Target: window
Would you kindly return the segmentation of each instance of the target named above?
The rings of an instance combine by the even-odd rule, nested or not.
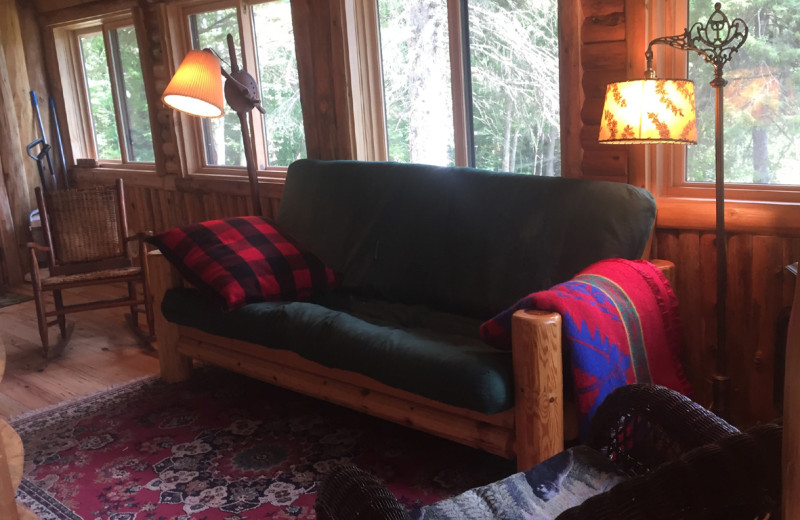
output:
[[[91,122],[89,140],[89,149],[97,160],[119,161],[126,163],[153,163],[154,159],[148,107],[142,75],[135,30],[131,24],[115,27],[101,26],[75,31],[80,52],[81,75],[85,89],[83,93],[88,105]]]
[[[800,202],[800,154],[796,144],[800,138],[800,116],[798,94],[800,75],[800,53],[799,49],[800,19],[796,7],[786,0],[769,3],[744,0],[721,7],[730,20],[741,18],[748,26],[748,39],[723,70],[724,78],[729,82],[724,89],[725,197],[727,201],[773,202],[795,204]],[[654,47],[656,71],[659,77],[689,77],[695,81],[697,110],[698,144],[690,146],[661,145],[646,147],[650,150],[642,156],[642,170],[659,197],[714,199],[714,143],[715,135],[714,90],[709,84],[714,74],[713,67],[696,54],[659,45]],[[713,4],[690,0],[657,0],[640,9],[639,18],[647,21],[646,41],[636,42],[629,49],[632,69],[643,69],[643,57],[647,42],[656,37],[679,34],[696,22],[706,23],[714,8]]]
[[[418,162],[442,165],[469,165],[485,169],[540,175],[560,175],[558,76],[557,7],[555,0],[377,0],[377,13],[372,13],[358,1],[353,16],[361,32],[356,39],[361,69],[374,67],[369,47],[374,44],[380,51],[380,74],[368,74],[353,97],[361,96],[366,112],[363,131],[386,137],[373,148],[366,147],[360,158]],[[373,38],[369,23],[378,23],[379,29]],[[371,128],[373,121],[383,121],[383,128]]]
[[[226,35],[231,34],[234,41],[237,65],[247,70],[258,81],[262,105],[266,112],[263,116],[257,111],[252,111],[256,161],[260,170],[287,167],[292,161],[306,156],[305,139],[299,93],[299,84],[290,6],[290,0],[273,0],[252,5],[236,2],[215,2],[210,10],[201,5],[184,12],[183,16],[190,46],[195,49],[212,49],[222,60],[223,67],[229,72],[231,68]],[[246,166],[239,117],[227,105],[223,117],[216,119],[202,119],[194,123],[201,127],[203,156],[200,168],[220,166],[227,167],[242,167]],[[213,168],[204,171],[213,173]]]
[[[794,1],[778,0],[767,2],[749,0],[732,4],[723,9],[730,19],[741,18],[749,27],[748,39],[724,70],[724,77],[728,82],[724,90],[725,183],[772,186],[785,185],[800,186],[800,42],[800,14]],[[688,68],[690,78],[695,81],[698,118],[698,145],[688,147],[685,178],[689,182],[714,182],[714,89],[708,84],[713,77],[713,67],[694,53],[690,53]],[[689,21],[706,23],[713,10],[711,3],[689,0]]]

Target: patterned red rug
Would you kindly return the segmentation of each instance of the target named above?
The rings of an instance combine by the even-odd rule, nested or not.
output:
[[[408,506],[427,504],[515,472],[512,462],[219,369],[199,369],[187,383],[169,384],[150,378],[10,421],[21,435],[26,449],[25,475],[17,497],[44,519],[97,520],[230,520],[315,518],[313,507],[316,487],[331,466],[350,461],[380,476],[401,501]]]

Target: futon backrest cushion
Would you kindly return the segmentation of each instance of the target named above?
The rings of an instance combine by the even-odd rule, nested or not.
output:
[[[370,296],[409,303],[421,304],[486,320],[527,294],[566,281],[580,270],[601,259],[616,257],[635,259],[643,254],[657,210],[650,192],[622,183],[497,173],[468,168],[357,161],[322,161],[303,159],[289,166],[277,222],[280,227],[342,276],[342,286]]]

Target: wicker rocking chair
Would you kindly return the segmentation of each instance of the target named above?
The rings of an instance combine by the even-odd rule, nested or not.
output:
[[[128,236],[122,179],[118,179],[113,186],[85,189],[76,189],[46,193],[37,187],[36,194],[46,247],[32,243],[28,244],[31,256],[33,291],[44,357],[58,353],[69,340],[73,325],[66,322],[65,314],[104,308],[126,306],[130,308],[129,324],[140,339],[148,343],[154,339],[154,329],[151,299],[146,281],[146,262],[141,262],[143,267],[134,265],[128,251],[128,242],[138,239],[140,261],[146,253],[143,239],[151,233],[140,233]],[[113,283],[127,283],[128,296],[69,305],[64,304],[62,293],[63,289]],[[37,250],[46,252],[50,276],[42,278],[36,255]],[[48,329],[56,324],[60,327],[60,340],[50,349]],[[54,310],[47,310],[44,296],[47,291],[53,294]],[[139,328],[139,312],[144,312],[148,329],[146,333]],[[141,296],[137,294],[136,284],[142,284]]]

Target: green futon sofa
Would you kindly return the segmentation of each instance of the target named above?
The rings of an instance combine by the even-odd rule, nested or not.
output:
[[[657,210],[650,192],[627,184],[564,178],[549,178],[489,172],[468,168],[373,162],[300,160],[289,166],[276,226],[325,262],[341,277],[341,287],[308,301],[254,303],[226,312],[191,288],[182,286],[180,278],[158,254],[149,255],[150,284],[161,311],[156,322],[162,378],[179,381],[190,376],[192,358],[207,362],[517,460],[525,469],[563,449],[565,395],[562,388],[560,315],[522,310],[514,315],[512,351],[497,350],[481,342],[479,325],[527,294],[565,281],[592,263],[610,257],[637,259],[644,253]]]

